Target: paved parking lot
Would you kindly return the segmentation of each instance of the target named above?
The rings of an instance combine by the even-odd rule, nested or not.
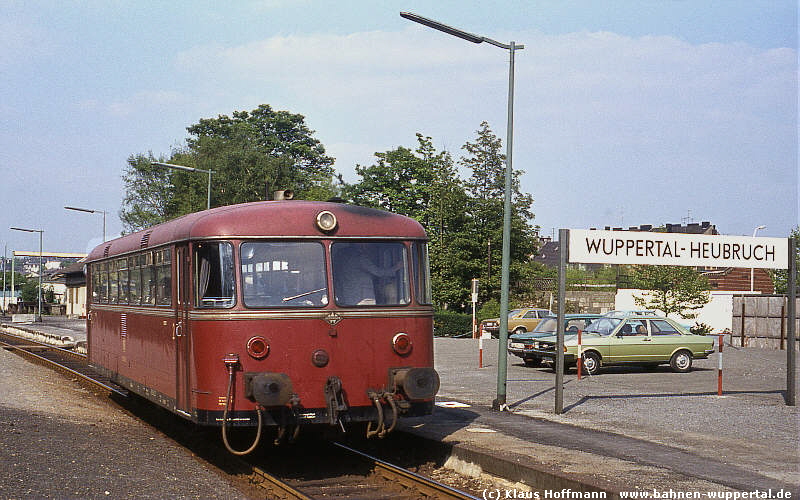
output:
[[[653,370],[636,367],[608,367],[596,376],[578,380],[574,369],[564,376],[564,415],[554,415],[554,373],[546,368],[527,368],[515,355],[508,358],[507,402],[514,413],[606,431],[664,444],[739,466],[788,483],[800,484],[800,415],[797,408],[786,406],[784,400],[786,381],[786,352],[753,348],[737,348],[726,345],[724,351],[724,396],[717,396],[717,353],[706,360],[695,360],[693,372],[684,374],[672,373],[666,365]],[[490,406],[497,393],[497,340],[484,340],[484,368],[478,368],[478,341],[470,339],[437,338],[435,345],[436,363],[442,382],[438,400],[452,399]]]

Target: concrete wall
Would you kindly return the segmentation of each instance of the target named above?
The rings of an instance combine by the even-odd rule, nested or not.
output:
[[[695,322],[709,324],[714,330],[714,333],[732,329],[733,296],[739,294],[748,293],[750,292],[718,291],[711,291],[711,301],[700,310],[694,311],[699,315],[694,319],[684,319],[677,315],[673,314],[669,317],[683,324],[693,326]],[[629,289],[619,289],[616,295],[616,309],[624,310],[635,309],[643,309],[634,303],[634,296],[642,296],[646,294],[647,290]]]
[[[587,313],[605,313],[615,308],[615,291],[610,291],[573,290],[571,291],[566,291],[566,303],[576,307],[578,312]]]

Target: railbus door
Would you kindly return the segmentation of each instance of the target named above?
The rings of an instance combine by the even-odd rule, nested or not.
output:
[[[190,334],[189,311],[191,306],[190,273],[190,256],[188,244],[177,246],[176,251],[177,292],[175,342],[176,364],[176,411],[186,416],[191,416],[190,382],[189,377],[190,371],[189,362]]]

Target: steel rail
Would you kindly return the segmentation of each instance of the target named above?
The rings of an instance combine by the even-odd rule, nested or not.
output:
[[[15,340],[27,342],[25,344],[16,344],[7,342],[0,340],[0,348],[4,349],[62,373],[69,376],[76,377],[81,381],[88,384],[93,387],[101,389],[109,394],[116,394],[122,396],[129,396],[125,390],[113,387],[84,373],[77,371],[55,360],[49,359],[32,351],[50,351],[55,352],[60,355],[73,358],[84,364],[86,363],[86,356],[78,353],[34,341],[5,332],[1,332],[2,336]]]
[[[313,498],[308,496],[285,482],[270,474],[258,467],[248,463],[242,460],[251,470],[251,475],[257,477],[260,482],[259,487],[277,495],[280,498],[302,500],[313,500]]]
[[[376,471],[388,479],[395,480],[408,487],[420,490],[424,494],[433,498],[446,499],[471,500],[480,500],[474,496],[410,471],[394,465],[345,445],[338,442],[331,443],[338,447],[360,456],[374,463]]]

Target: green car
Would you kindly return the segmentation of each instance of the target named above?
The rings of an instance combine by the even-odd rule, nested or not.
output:
[[[558,320],[556,316],[549,316],[542,319],[541,321],[532,332],[518,333],[510,335],[508,343],[508,352],[523,359],[526,366],[533,367],[538,367],[544,358],[536,354],[533,350],[537,340],[542,338],[549,337],[555,334],[557,328]],[[578,330],[583,330],[590,324],[602,316],[599,314],[565,314],[564,322],[565,335],[577,334]]]
[[[622,365],[627,364],[651,366],[668,363],[674,372],[690,372],[693,359],[705,359],[715,351],[713,337],[690,334],[683,326],[668,318],[652,314],[637,314],[620,317],[605,316],[593,321],[582,333],[582,346],[583,372],[591,375],[596,374],[603,365]],[[556,336],[537,339],[532,353],[545,359],[554,364],[555,358]],[[564,361],[566,367],[575,365],[578,355],[578,342],[577,335],[565,335],[565,346]]]

